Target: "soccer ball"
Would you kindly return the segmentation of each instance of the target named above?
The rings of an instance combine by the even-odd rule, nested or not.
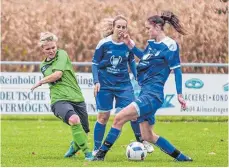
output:
[[[138,142],[133,142],[127,146],[126,151],[126,155],[129,160],[135,160],[139,161],[144,160],[147,155],[147,151],[142,143]]]

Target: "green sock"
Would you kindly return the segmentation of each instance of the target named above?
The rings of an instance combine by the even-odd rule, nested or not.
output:
[[[77,125],[72,125],[71,128],[72,128],[72,132],[73,140],[84,153],[90,152],[90,148],[89,150],[87,142],[87,137],[85,131],[83,129],[81,124],[75,124]]]
[[[80,149],[80,148],[74,141],[73,147],[75,151],[79,151]]]

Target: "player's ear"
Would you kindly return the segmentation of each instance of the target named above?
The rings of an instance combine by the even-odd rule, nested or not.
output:
[[[157,25],[156,23],[155,28],[157,31],[161,30],[161,26],[158,24]]]

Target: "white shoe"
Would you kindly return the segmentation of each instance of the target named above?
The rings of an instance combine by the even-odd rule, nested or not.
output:
[[[152,153],[154,150],[154,146],[153,148],[152,144],[148,143],[150,142],[144,141],[142,142],[144,146],[147,151],[147,153]]]
[[[99,150],[94,150],[92,153],[93,156],[95,156]]]

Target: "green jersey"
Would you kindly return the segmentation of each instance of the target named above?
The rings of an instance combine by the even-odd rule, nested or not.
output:
[[[84,100],[81,90],[77,82],[73,68],[69,57],[67,53],[63,50],[57,50],[56,56],[52,60],[48,61],[46,59],[41,63],[40,68],[40,69],[44,76],[47,76],[52,74],[53,72],[58,71],[62,71],[63,73],[62,77],[57,81],[50,83],[49,84],[50,92],[51,104],[53,104],[58,101],[64,100],[74,102],[83,102]]]

